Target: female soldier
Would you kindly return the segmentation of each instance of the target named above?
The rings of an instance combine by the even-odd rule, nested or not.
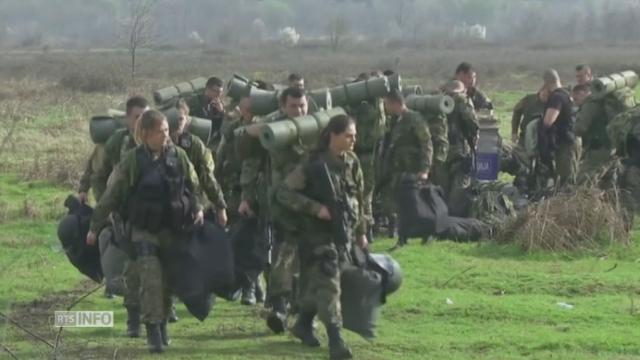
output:
[[[172,145],[169,139],[169,127],[165,116],[156,110],[147,110],[136,125],[135,135],[140,145],[125,153],[113,175],[113,180],[98,203],[93,214],[87,240],[87,245],[95,245],[97,232],[106,225],[108,215],[111,211],[124,209],[131,227],[131,240],[140,274],[140,287],[142,319],[146,326],[148,347],[151,352],[162,352],[169,341],[166,326],[171,304],[167,285],[163,276],[159,253],[167,249],[178,233],[192,218],[194,223],[199,224],[203,222],[202,204],[197,176],[184,151]]]
[[[363,177],[359,161],[353,152],[356,136],[355,121],[346,115],[338,115],[331,118],[326,128],[322,131],[316,151],[310,154],[308,161],[304,162],[289,174],[276,193],[277,201],[297,212],[305,215],[302,226],[305,230],[305,237],[299,239],[300,273],[300,313],[295,325],[290,331],[306,345],[314,347],[321,345],[313,333],[312,323],[315,315],[325,324],[329,341],[330,359],[348,359],[352,357],[351,352],[342,339],[340,333],[342,323],[340,299],[340,278],[341,270],[352,261],[351,250],[354,240],[360,248],[368,246],[365,234],[365,219],[363,215]],[[334,198],[334,206],[329,206],[326,200]]]

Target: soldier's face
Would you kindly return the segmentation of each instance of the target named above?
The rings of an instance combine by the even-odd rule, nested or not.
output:
[[[586,69],[582,69],[582,70],[576,72],[576,81],[578,85],[583,85],[587,84],[591,82],[593,77],[590,70]]]
[[[477,77],[476,72],[474,71],[471,71],[467,72],[463,72],[459,74],[458,73],[457,79],[463,83],[467,89],[474,87],[476,85]]]
[[[283,107],[283,111],[289,118],[293,118],[306,115],[307,114],[308,106],[307,100],[305,96],[298,98],[288,96],[285,103]]]
[[[294,80],[289,82],[289,86],[295,88],[304,89],[305,85],[304,83],[304,79],[299,79],[301,80]]]
[[[164,120],[154,128],[146,131],[144,140],[146,145],[154,152],[160,152],[169,141],[169,130],[168,121]]]
[[[220,100],[223,92],[223,88],[219,86],[211,86],[213,87],[209,87],[205,88],[205,90],[204,94],[209,100],[214,101]]]
[[[176,134],[183,134],[188,123],[189,118],[187,113],[182,110],[177,110],[178,116],[178,126],[176,130]]]
[[[127,125],[129,129],[129,130],[133,132],[137,123],[137,122],[145,111],[149,110],[149,107],[141,108],[143,107],[132,107],[129,112],[126,116],[127,120]]]
[[[356,142],[356,137],[357,133],[355,124],[351,123],[344,132],[336,134],[331,132],[330,139],[330,147],[340,153],[348,151],[352,151]]]

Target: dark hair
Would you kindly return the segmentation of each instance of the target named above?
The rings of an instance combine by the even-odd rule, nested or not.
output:
[[[391,89],[389,93],[385,96],[385,98],[389,99],[390,101],[402,103],[404,104],[404,97],[401,90],[396,88],[392,89]]]
[[[356,77],[356,81],[360,81],[367,80],[371,77],[370,76],[368,73],[364,72],[362,72]]]
[[[287,99],[288,97],[297,98],[301,98],[305,95],[303,90],[299,88],[295,87],[289,87],[282,92],[279,99],[281,105],[282,104],[286,104]]]
[[[355,124],[354,119],[349,116],[345,114],[341,114],[331,117],[326,127],[321,131],[318,142],[315,149],[312,153],[311,157],[314,158],[326,151],[329,147],[331,136],[331,134],[340,134],[345,132],[350,125]]]
[[[390,69],[387,69],[383,71],[383,75],[388,77],[389,76],[396,74],[394,73],[396,72]]]
[[[583,84],[579,84],[577,85],[576,85],[572,88],[572,92],[576,93],[577,92],[589,92],[590,90],[590,89],[589,85]]]
[[[576,72],[580,71],[585,70],[589,72],[591,72],[591,67],[589,65],[585,64],[578,64],[575,68],[575,70]]]
[[[299,81],[304,80],[304,79],[301,74],[297,73],[291,73],[288,77],[288,81],[290,82],[295,81]]]
[[[126,114],[130,114],[131,110],[135,107],[138,107],[144,109],[148,107],[148,101],[144,97],[136,95],[129,98],[126,103]]]
[[[216,77],[210,77],[207,81],[205,87],[211,89],[209,88],[218,87],[223,87],[223,82],[220,78]]]
[[[143,141],[142,135],[144,131],[152,130],[164,121],[167,121],[166,116],[162,112],[155,110],[147,110],[142,114],[141,118],[137,121],[134,136],[137,143],[141,144]]]
[[[466,62],[461,62],[457,67],[455,71],[455,74],[468,73],[475,70],[474,69],[473,67],[470,63]]]
[[[263,80],[258,80],[260,79],[256,80],[253,80],[253,84],[254,83],[256,88],[264,90],[275,90],[272,84],[270,84]],[[247,92],[247,96],[249,96],[249,92]]]

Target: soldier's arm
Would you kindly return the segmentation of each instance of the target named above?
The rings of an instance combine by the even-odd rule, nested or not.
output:
[[[193,160],[198,166],[198,172],[196,176],[199,180],[199,184],[209,200],[219,209],[225,209],[227,207],[222,190],[214,175],[215,167],[214,161],[210,151],[206,148],[202,142],[194,139],[193,145],[194,147],[194,156],[197,158]],[[195,168],[192,164],[191,168]],[[194,174],[196,173],[194,169]]]
[[[461,124],[464,135],[471,148],[475,148],[475,144],[478,136],[479,130],[479,125],[477,117],[473,106],[465,105],[462,111],[461,118],[462,122]]]
[[[182,149],[175,149],[178,151],[181,162],[183,167],[185,179],[185,185],[190,192],[193,196],[192,198],[194,202],[192,208],[194,212],[202,211],[204,207],[204,202],[202,190],[199,179],[193,164],[192,164],[187,155]]]
[[[420,173],[424,173],[429,171],[431,167],[433,158],[433,146],[430,132],[428,127],[426,123],[423,119],[419,118],[415,121],[414,131],[418,140],[419,151],[417,160],[418,168]]]
[[[355,173],[354,177],[356,185],[356,194],[359,206],[358,207],[358,221],[356,225],[355,234],[357,238],[366,234],[367,219],[366,219],[364,207],[364,178],[361,165],[358,159],[356,157],[355,168]]]
[[[135,151],[129,151],[113,173],[109,185],[104,192],[97,203],[91,218],[90,230],[97,234],[107,224],[109,214],[116,209],[126,201],[127,195],[137,176],[137,171],[135,161],[136,156]]]
[[[430,117],[428,123],[432,141],[433,149],[433,161],[444,162],[446,161],[449,144],[448,140],[448,136],[447,119],[445,115],[439,114],[439,115]]]
[[[527,98],[527,96],[525,96],[514,106],[512,115],[511,126],[511,132],[512,136],[517,137],[519,132],[519,129],[523,114]]]
[[[599,111],[593,109],[594,103],[588,100],[581,106],[576,115],[575,128],[575,132],[577,136],[585,136],[587,133],[593,122],[594,118],[593,114],[597,114]]]
[[[96,171],[93,175],[91,183],[97,201],[102,197],[107,187],[107,182],[113,169],[114,162],[116,157],[115,153],[120,151],[116,137],[117,136],[111,136],[105,145],[104,154]]]
[[[96,153],[96,149],[94,146],[94,149],[86,163],[85,169],[80,179],[79,184],[78,193],[86,193],[90,190],[91,186],[91,179],[93,175],[93,170],[92,163],[94,160]]]
[[[304,195],[300,192],[306,187],[306,178],[302,165],[298,165],[292,172],[288,174],[284,181],[277,185],[275,192],[275,199],[281,204],[294,211],[304,213],[310,216],[317,217],[321,209],[324,205]]]
[[[254,201],[257,197],[257,192],[258,180],[261,169],[262,163],[261,158],[257,157],[251,157],[253,158],[248,158],[242,161],[241,168],[240,182],[241,190],[241,200],[245,201],[250,202]]]

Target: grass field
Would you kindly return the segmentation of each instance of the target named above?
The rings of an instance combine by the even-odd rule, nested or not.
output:
[[[420,245],[418,240],[392,254],[405,270],[404,284],[385,304],[376,339],[370,343],[349,332],[346,338],[359,359],[640,359],[640,274],[640,230],[635,230],[630,248],[611,247],[594,253],[527,253],[514,246],[489,243],[461,244],[446,241]],[[123,94],[110,90],[90,94],[62,87],[56,81],[65,75],[69,55],[46,54],[44,60],[22,55],[0,60],[5,70],[0,72],[0,221],[0,344],[20,359],[51,359],[53,348],[23,331],[8,318],[54,345],[58,330],[51,325],[53,311],[64,309],[97,286],[78,273],[68,262],[56,238],[56,222],[64,212],[62,201],[75,188],[84,160],[91,148],[86,120],[90,115],[122,104]],[[169,327],[174,340],[163,359],[327,359],[326,339],[321,325],[322,349],[306,349],[290,336],[272,336],[264,324],[262,309],[219,300],[209,318],[200,324],[179,304],[180,322]],[[57,355],[59,359],[128,359],[149,358],[142,339],[125,338],[125,314],[120,299],[107,300],[100,289],[76,305],[73,310],[114,310],[116,327],[109,329],[67,329],[62,332]],[[542,66],[526,67],[524,52],[500,51],[495,64],[515,61],[507,76],[494,69],[483,75],[504,135],[509,134],[511,106],[523,95],[539,85],[525,86]],[[177,65],[174,71],[153,79],[147,64],[141,84],[127,88],[127,92],[147,92],[158,84],[202,74],[201,58]],[[237,66],[245,73],[263,74],[272,79],[284,77],[287,71],[274,63],[264,64],[252,57]],[[438,81],[420,77],[427,66],[412,58],[405,79],[426,84]],[[330,82],[358,72],[356,64],[350,62],[326,78],[310,77],[317,83]],[[426,56],[428,63],[451,67],[451,52]],[[222,73],[229,75],[235,58],[228,54],[217,54]],[[581,56],[571,55],[560,63],[542,51],[541,59],[567,66]],[[389,62],[390,56],[363,60],[365,67]],[[386,251],[394,241],[381,239],[372,246],[377,251]],[[25,63],[42,76],[41,80],[23,74]],[[77,71],[90,68],[96,54],[83,54],[86,64]],[[309,72],[313,74],[330,69],[334,62]],[[315,53],[295,56],[300,62]],[[440,80],[445,72],[440,68],[435,70]],[[0,358],[12,358],[5,349]],[[490,60],[489,49],[480,54]],[[160,65],[162,57],[149,62]],[[199,70],[187,71],[190,64]],[[335,62],[350,58],[345,54]]]

